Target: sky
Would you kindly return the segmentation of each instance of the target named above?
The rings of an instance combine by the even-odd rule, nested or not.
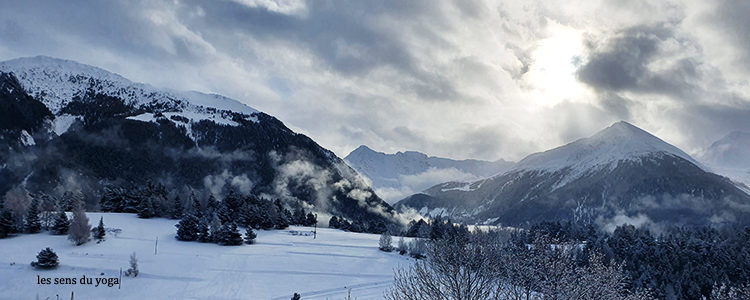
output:
[[[292,129],[305,134],[342,157],[362,144],[383,152],[415,150],[439,157],[513,160],[590,135],[619,120],[631,122],[694,155],[732,130],[750,131],[750,1],[651,1],[629,0],[552,1],[310,1],[286,0],[143,1],[27,1],[5,0],[0,2],[0,60],[40,55],[69,59],[107,69],[134,81],[167,88],[215,93],[231,97],[276,117]]]

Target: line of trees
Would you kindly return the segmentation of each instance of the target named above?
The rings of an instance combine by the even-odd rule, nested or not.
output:
[[[417,226],[416,232],[423,231],[415,240],[427,241],[426,259],[418,261],[413,267],[398,270],[395,275],[395,284],[386,296],[390,299],[664,299],[750,299],[750,229],[726,227],[719,228],[701,227],[672,228],[658,234],[630,225],[619,226],[611,233],[603,232],[591,225],[583,225],[567,222],[543,222],[532,226],[527,230],[498,230],[472,233],[460,230],[450,230],[441,237],[428,234],[424,226],[439,223],[434,220]],[[398,248],[403,254],[412,247],[401,239]]]
[[[22,233],[34,234],[46,231],[54,235],[68,235],[68,239],[77,245],[85,244],[93,234],[96,239],[101,240],[107,235],[101,218],[99,224],[93,231],[85,212],[83,201],[73,193],[67,193],[59,200],[45,194],[33,195],[22,189],[13,189],[7,193],[0,203],[0,238],[5,238],[11,235]],[[66,210],[72,211],[72,219],[69,219]]]
[[[244,242],[250,244],[254,242],[256,235],[253,229],[257,230],[284,229],[291,225],[311,226],[317,224],[317,217],[311,212],[307,212],[301,207],[297,207],[293,213],[279,200],[272,201],[260,198],[253,195],[243,196],[231,191],[222,201],[217,201],[212,195],[203,206],[193,195],[181,215],[181,221],[176,225],[177,231],[176,239],[184,241],[214,242],[223,245],[239,245],[243,244],[243,238],[239,233],[238,225],[246,228]]]

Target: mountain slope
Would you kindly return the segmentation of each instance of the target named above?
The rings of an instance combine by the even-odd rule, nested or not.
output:
[[[750,186],[750,133],[736,131],[729,134],[713,143],[699,156],[700,160],[718,174],[724,175],[734,180],[742,183],[746,186]]]
[[[346,162],[360,174],[371,180],[373,188],[387,201],[393,201],[401,199],[405,196],[425,189],[438,183],[453,180],[469,181],[487,177],[503,172],[510,168],[513,163],[502,160],[492,162],[479,160],[455,160],[431,156],[415,151],[398,152],[394,154],[387,154],[375,151],[363,145],[353,151],[344,158]]]
[[[725,178],[709,172],[683,151],[626,122],[618,122],[594,135],[548,151],[529,155],[504,174],[470,183],[449,182],[432,187],[422,194],[409,197],[396,204],[398,208],[410,207],[428,214],[441,214],[469,221],[509,225],[523,225],[529,222],[548,220],[577,220],[605,225],[625,222],[645,224],[701,224],[750,221],[750,197]]]
[[[19,115],[19,119],[2,123],[0,174],[0,194],[20,185],[34,193],[44,193],[59,197],[68,190],[82,195],[90,207],[95,207],[105,188],[122,188],[136,194],[146,186],[160,185],[172,194],[184,196],[194,190],[205,197],[209,194],[220,196],[231,190],[281,199],[291,206],[309,206],[321,213],[336,214],[365,220],[393,222],[393,209],[375,195],[359,176],[339,158],[304,135],[294,133],[275,118],[223,96],[165,90],[130,81],[120,76],[92,66],[46,57],[33,57],[0,62],[0,115]],[[17,114],[19,107],[28,110],[26,114]]]

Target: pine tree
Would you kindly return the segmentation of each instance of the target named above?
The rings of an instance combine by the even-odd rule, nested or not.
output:
[[[126,270],[125,274],[126,276],[130,276],[137,277],[139,273],[138,267],[138,263],[135,252],[134,252],[130,255],[129,264],[130,266],[128,270]]]
[[[66,213],[61,208],[56,215],[53,222],[53,225],[50,232],[54,235],[63,235],[68,233],[70,225],[70,222],[68,218]]]
[[[368,228],[367,232],[376,234],[380,234],[385,232],[388,230],[386,224],[382,221],[378,221],[376,222],[370,223],[370,227],[369,225]]]
[[[15,218],[12,211],[3,208],[0,212],[0,238],[5,238],[11,234],[16,233],[15,222]]]
[[[37,261],[31,262],[31,266],[40,269],[52,269],[56,268],[59,264],[58,257],[54,251],[48,247],[39,252],[37,256]]]
[[[216,214],[222,223],[226,223],[232,221],[233,219],[231,211],[228,207],[227,205],[220,205]],[[226,202],[221,202],[224,203]]]
[[[205,210],[208,215],[211,215],[217,212],[220,206],[220,204],[217,200],[213,195],[210,195],[206,203],[206,205]]]
[[[216,214],[213,214],[210,225],[210,238],[212,242],[218,242],[219,234],[222,224]]]
[[[211,237],[209,229],[209,223],[206,217],[204,216],[198,223],[197,230],[198,236],[198,240],[199,242],[206,243],[211,242]]]
[[[294,225],[302,225],[305,220],[305,216],[306,216],[304,209],[301,207],[299,207],[295,209],[292,219]]]
[[[55,215],[56,207],[56,200],[52,197],[46,194],[41,194],[41,206],[40,204],[41,211],[41,217],[42,225],[45,230],[49,230],[53,223]]]
[[[181,219],[183,215],[184,208],[182,204],[182,202],[179,196],[174,197],[174,201],[171,214],[170,213],[170,217],[173,219]]]
[[[197,198],[193,192],[191,192],[191,194],[189,202],[192,206],[190,210],[194,213],[195,217],[199,219],[202,219],[203,215],[202,208],[200,202]]]
[[[332,228],[336,228],[336,229],[340,228],[339,220],[336,216],[332,216],[329,221],[329,227]]]
[[[106,235],[106,231],[103,222],[103,217],[100,217],[100,221],[97,227],[94,228],[94,233],[93,231],[94,238],[98,240],[102,240],[105,236]]]
[[[355,220],[349,227],[348,225],[348,230],[352,232],[363,232],[363,227],[364,227],[361,221],[359,220]]]
[[[84,211],[82,205],[78,205],[78,207],[74,210],[73,215],[73,219],[69,228],[69,239],[77,245],[81,245],[87,242],[89,238],[91,231],[91,227],[89,223],[89,220]]]
[[[275,228],[278,229],[285,229],[289,227],[289,222],[284,213],[284,212],[283,208],[281,211],[277,210],[276,219],[274,223],[275,223]]]
[[[41,231],[41,221],[40,223],[38,208],[39,210],[39,202],[38,198],[34,197],[28,210],[24,226],[24,231],[28,233],[37,233]]]
[[[138,217],[140,218],[144,218],[146,219],[154,217],[156,214],[153,203],[151,199],[151,197],[144,197],[138,207]]]
[[[260,226],[261,229],[268,230],[272,229],[276,226],[275,225],[273,220],[268,212],[264,210],[260,210],[259,212],[260,216],[259,216],[261,221]]]
[[[248,227],[245,234],[245,242],[248,244],[252,244],[255,242],[255,238],[257,237],[256,233],[253,231],[251,227]]]
[[[236,224],[233,222],[228,222],[230,223],[223,224],[217,233],[216,241],[220,245],[226,246],[227,245],[243,245],[243,240],[242,236],[238,230]]]
[[[178,224],[174,225],[177,227],[177,232],[176,239],[183,241],[193,241],[197,240],[200,236],[199,221],[193,214],[189,213],[184,215]]]
[[[311,212],[309,212],[306,217],[306,220],[304,226],[314,226],[317,222],[317,217]]]

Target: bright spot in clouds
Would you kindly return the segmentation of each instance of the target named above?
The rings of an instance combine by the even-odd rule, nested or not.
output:
[[[538,42],[536,49],[532,51],[530,64],[528,72],[524,74],[523,78],[527,83],[530,97],[535,105],[548,107],[553,106],[563,101],[579,102],[590,95],[585,87],[576,78],[577,67],[576,62],[580,60],[584,53],[582,31],[551,21],[547,27],[547,37]]]

